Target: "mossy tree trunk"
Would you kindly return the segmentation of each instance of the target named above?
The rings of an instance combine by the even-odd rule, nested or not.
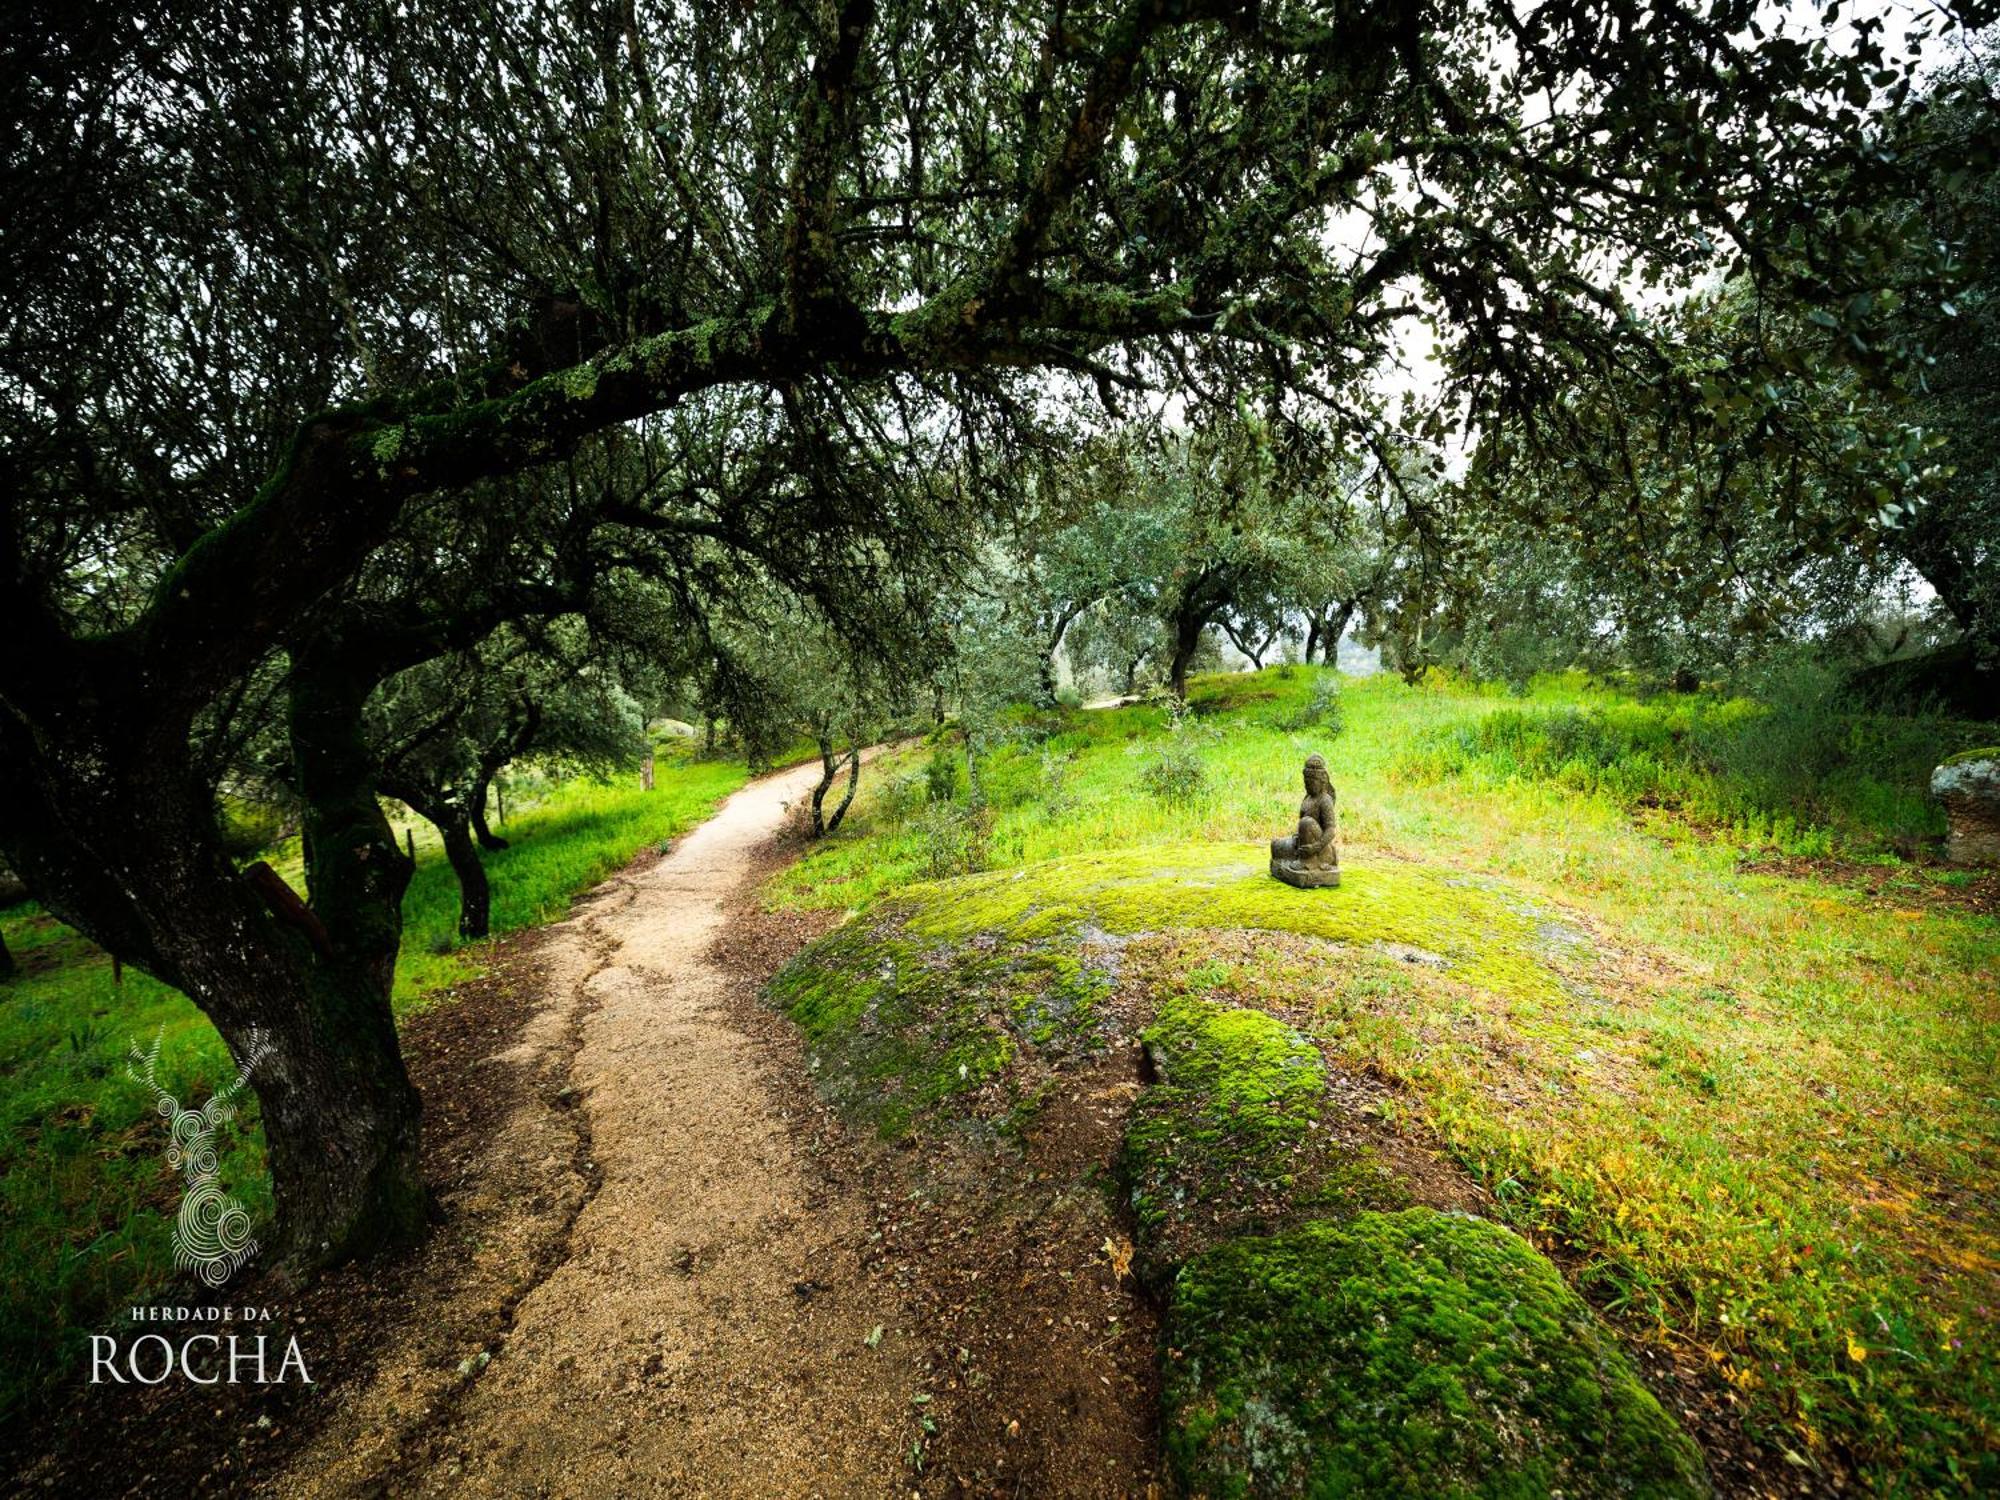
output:
[[[325,953],[314,953],[292,1013],[305,1022],[295,1101],[277,1100],[283,1128],[272,1132],[273,1104],[256,1078],[270,1138],[274,1190],[296,1254],[340,1253],[414,1241],[424,1232],[426,1201],[418,1159],[420,1102],[402,1061],[390,1002],[402,932],[401,903],[415,864],[397,845],[374,786],[375,763],[363,733],[362,709],[380,674],[340,653],[301,650],[293,657],[287,725],[313,858],[306,869],[309,898],[329,937]]]

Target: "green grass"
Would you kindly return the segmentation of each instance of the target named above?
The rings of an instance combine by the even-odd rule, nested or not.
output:
[[[1314,672],[1204,679],[1194,695],[1210,728],[1203,790],[1172,801],[1146,794],[1146,771],[1170,745],[1159,709],[1023,717],[1020,739],[984,767],[987,874],[925,887],[926,831],[900,781],[922,763],[919,748],[877,769],[843,832],[777,880],[772,900],[880,912],[938,951],[982,934],[1047,948],[1090,924],[1158,946],[1157,972],[1202,975],[1206,999],[1268,1010],[1403,1085],[1402,1107],[1493,1192],[1508,1224],[1561,1257],[1575,1284],[1631,1338],[1692,1352],[1731,1385],[1753,1435],[1807,1464],[1844,1459],[1883,1493],[1950,1491],[2000,1480],[2000,1367],[1993,1350],[2000,1296],[2000,922],[1931,900],[1960,890],[1962,873],[1896,861],[1895,841],[1934,836],[1920,784],[1964,726],[1845,720],[1846,750],[1801,769],[1797,787],[1758,783],[1756,757],[1712,748],[1764,710],[1707,699],[1650,704],[1570,678],[1538,684],[1528,699],[1437,681],[1415,689],[1385,678],[1346,685],[1343,735],[1293,728]],[[1293,892],[1265,879],[1257,842],[1289,828],[1305,753],[1326,753],[1341,797],[1346,885],[1334,892]],[[1749,872],[1743,860],[1778,850],[1876,861],[1887,896],[1872,900],[1846,884]],[[1595,734],[1615,749],[1549,758],[1538,743]],[[1619,769],[1651,735],[1658,771]]]
[[[125,1306],[156,1294],[174,1279],[169,1240],[180,1184],[164,1163],[164,1137],[145,1091],[124,1075],[127,1046],[161,1036],[161,1081],[186,1104],[204,1099],[231,1070],[227,1052],[211,1024],[180,994],[132,970],[117,984],[103,953],[29,904],[0,915],[22,974],[0,988],[0,1421],[10,1416],[51,1377],[79,1364],[85,1335]],[[494,887],[492,925],[495,935],[561,917],[574,895],[600,881],[645,846],[672,838],[702,818],[747,776],[741,765],[710,761],[662,762],[656,791],[578,781],[547,785],[530,776],[515,794],[520,809],[501,830],[512,846],[485,856]],[[456,938],[457,891],[434,839],[418,838],[418,867],[404,903],[405,931],[393,997],[399,1016],[407,1016],[478,973],[485,948]],[[254,1103],[224,1138],[223,1182],[261,1218],[269,1213],[270,1197]],[[296,848],[274,862],[297,881]]]
[[[1740,699],[1722,702],[1703,697],[1641,703],[1615,700],[1582,708],[1501,711],[1433,736],[1420,758],[1432,775],[1483,778],[1496,784],[1535,781],[1602,796],[1629,808],[1663,808],[1704,827],[1724,830],[1736,840],[1799,855],[1910,853],[1936,842],[1946,832],[1943,811],[1927,792],[1931,770],[1991,733],[1991,726],[1961,721],[1836,711],[1821,699],[1804,696],[1773,708]]]

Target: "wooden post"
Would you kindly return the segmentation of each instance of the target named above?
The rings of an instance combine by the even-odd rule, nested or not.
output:
[[[655,789],[655,759],[653,750],[649,747],[642,761],[640,772],[642,791],[650,792]]]

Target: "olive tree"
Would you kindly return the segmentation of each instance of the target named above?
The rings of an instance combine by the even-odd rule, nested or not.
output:
[[[576,619],[531,632],[505,628],[473,648],[412,666],[383,683],[367,704],[367,730],[381,794],[397,798],[436,829],[460,890],[459,935],[473,939],[488,936],[492,890],[479,850],[506,846],[486,825],[485,809],[496,775],[528,755],[553,760],[585,774],[600,776],[636,765],[648,749],[640,706],[614,674],[585,654],[590,640]]]

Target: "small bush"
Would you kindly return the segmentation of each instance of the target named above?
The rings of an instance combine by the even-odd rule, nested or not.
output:
[[[1197,723],[1185,704],[1175,701],[1170,704],[1171,716],[1167,738],[1154,757],[1141,771],[1140,782],[1149,794],[1163,801],[1178,802],[1192,801],[1207,791],[1209,783],[1203,748],[1215,738],[1215,732]]]
[[[1051,820],[1059,820],[1075,809],[1078,799],[1069,782],[1076,758],[1075,752],[1056,752],[1045,745],[1041,751],[1040,770],[1041,783],[1039,799],[1045,816]]]
[[[1316,675],[1310,693],[1303,703],[1279,720],[1279,727],[1294,732],[1318,729],[1331,738],[1339,736],[1345,729],[1344,709],[1341,694],[1341,681],[1337,674],[1328,669]]]
[[[981,819],[947,802],[933,801],[926,805],[916,824],[926,879],[940,879],[975,872],[983,866],[985,839]]]
[[[928,800],[933,803],[949,803],[957,794],[959,783],[959,761],[955,746],[940,743],[934,750],[925,766],[924,773]]]
[[[883,780],[875,790],[874,807],[885,821],[896,826],[907,825],[930,801],[928,776],[925,770],[912,769],[899,772]]]
[[[1192,801],[1207,789],[1207,771],[1200,753],[1185,742],[1168,742],[1141,774],[1141,783],[1151,795],[1165,801]]]

